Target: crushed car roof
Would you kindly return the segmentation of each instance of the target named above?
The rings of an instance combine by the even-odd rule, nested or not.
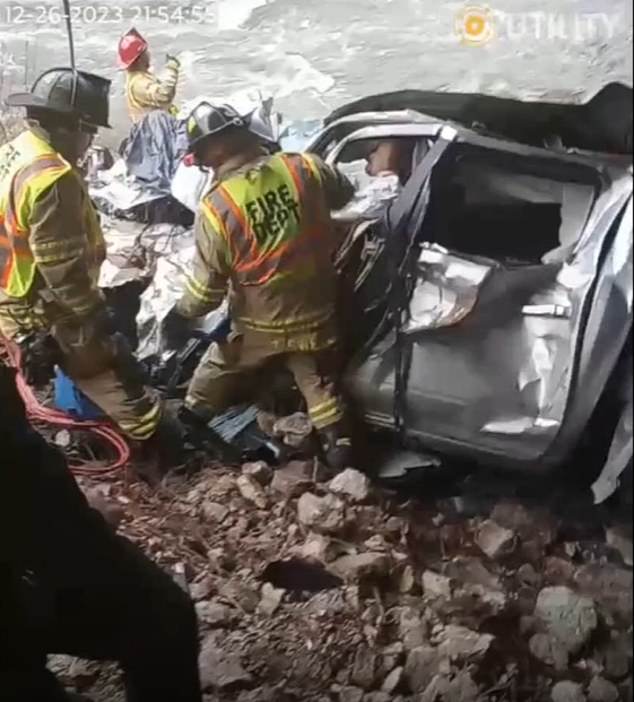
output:
[[[554,137],[559,137],[566,148],[616,154],[632,154],[633,88],[620,83],[610,83],[585,104],[573,104],[523,101],[477,94],[448,93],[429,91],[407,90],[370,96],[340,107],[325,119],[326,126],[344,117],[366,112],[390,112],[412,110],[440,119],[459,123],[470,128],[479,128],[508,139],[535,146],[542,146]]]

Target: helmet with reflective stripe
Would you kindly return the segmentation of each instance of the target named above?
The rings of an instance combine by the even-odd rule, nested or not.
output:
[[[75,72],[70,68],[54,68],[38,76],[29,93],[17,93],[9,96],[6,101],[7,106],[24,107],[28,109],[47,111],[79,119],[81,123],[95,129],[100,127],[109,128],[109,96],[111,81],[96,75],[80,71]]]
[[[137,30],[133,28],[121,38],[118,48],[118,62],[120,67],[124,69],[130,68],[140,57],[144,53],[148,50],[148,43]]]
[[[207,139],[218,135],[229,128],[248,129],[248,122],[234,109],[227,105],[214,106],[207,102],[201,102],[193,111],[187,121],[187,131],[189,143],[189,154],[195,153],[200,144]]]

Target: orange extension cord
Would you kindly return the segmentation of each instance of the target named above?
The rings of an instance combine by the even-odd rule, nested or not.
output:
[[[112,446],[116,455],[113,461],[105,466],[90,462],[68,465],[75,476],[86,477],[102,477],[114,474],[125,468],[129,462],[131,456],[130,449],[126,441],[112,426],[105,422],[95,421],[82,421],[73,419],[70,415],[60,411],[43,407],[32,389],[27,383],[21,371],[21,354],[19,348],[13,344],[6,342],[0,338],[0,343],[4,347],[5,355],[10,365],[17,370],[16,378],[18,391],[24,402],[29,419],[62,428],[88,431]]]

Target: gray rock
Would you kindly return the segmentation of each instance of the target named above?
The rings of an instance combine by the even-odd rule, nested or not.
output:
[[[403,661],[405,650],[405,645],[401,642],[396,642],[386,647],[382,650],[383,662],[383,668],[384,672],[390,671],[399,666]]]
[[[330,564],[329,569],[332,573],[349,583],[353,583],[370,578],[378,578],[386,576],[390,570],[390,559],[385,553],[364,553],[362,554],[341,557]]]
[[[633,590],[634,584],[632,571],[610,564],[595,563],[580,568],[575,575],[575,581],[581,592],[591,597],[611,614],[629,626],[633,615]]]
[[[509,500],[500,502],[494,509],[490,518],[499,525],[515,532],[524,541],[534,542],[541,548],[551,545],[556,539],[558,528],[551,515],[545,511],[538,509],[530,510],[520,503]]]
[[[275,422],[273,429],[274,436],[284,437],[286,443],[291,446],[296,447],[301,445],[313,432],[313,426],[308,414],[298,412],[292,415],[281,418]]]
[[[371,494],[371,483],[367,476],[360,472],[354,469],[348,468],[334,478],[329,484],[329,489],[334,493],[348,498],[357,503],[362,503],[368,500]]]
[[[477,531],[476,542],[481,550],[491,559],[496,559],[507,555],[513,551],[516,543],[516,535],[514,531],[501,526],[492,520],[486,520]]]
[[[488,590],[495,591],[503,591],[503,587],[500,579],[489,571],[482,563],[480,559],[469,557],[457,557],[447,564],[444,568],[445,575],[464,584],[475,585],[479,585]]]
[[[403,607],[398,610],[399,624],[399,636],[405,648],[409,650],[421,647],[428,643],[428,625],[423,619],[419,611],[411,607]]]
[[[282,589],[276,589],[269,583],[265,583],[262,587],[262,598],[258,607],[258,613],[271,618],[280,607],[285,591]]]
[[[253,504],[259,509],[263,510],[267,508],[268,504],[268,499],[261,484],[260,484],[254,479],[246,475],[241,475],[236,479],[236,484],[240,493],[244,499]]]
[[[620,635],[613,638],[601,652],[606,676],[614,680],[621,680],[627,676],[631,670],[632,652],[632,644],[631,637],[626,635]]]
[[[444,702],[476,702],[479,697],[479,688],[468,671],[462,669],[449,684],[448,688],[443,697]]]
[[[228,496],[235,491],[236,487],[234,478],[229,475],[222,475],[219,477],[214,477],[214,479],[209,481],[208,484],[203,486],[207,494],[211,498],[223,498]],[[193,490],[199,489],[198,487]]]
[[[404,672],[404,667],[398,667],[391,672],[386,678],[383,683],[381,690],[389,695],[393,695],[400,686],[403,680]]]
[[[275,471],[271,485],[272,490],[287,499],[298,498],[313,487],[315,483],[314,475],[315,471],[314,461],[292,461],[285,467]]]
[[[253,479],[262,486],[265,487],[271,483],[274,472],[272,468],[264,461],[257,461],[259,462],[248,463],[243,466],[242,471],[244,475]]]
[[[385,692],[380,691],[370,693],[364,697],[364,702],[396,702],[395,698],[391,695]]]
[[[236,691],[251,684],[253,678],[243,667],[239,656],[218,647],[215,637],[209,637],[203,645],[199,660],[202,688],[206,691],[213,689],[221,691]]]
[[[442,675],[436,675],[432,680],[421,696],[419,702],[439,702],[439,700],[444,700],[449,693],[451,684],[449,677]]]
[[[348,605],[342,592],[339,590],[335,591],[328,591],[319,593],[312,598],[307,605],[310,611],[318,617],[327,617],[331,618],[348,610]]]
[[[445,576],[436,573],[432,571],[424,571],[422,578],[422,584],[425,595],[429,597],[451,599],[452,595],[452,586],[451,579]]]
[[[196,602],[208,600],[215,590],[215,582],[209,577],[204,577],[203,579],[194,583],[190,587],[190,595],[193,601]]]
[[[201,514],[204,520],[211,523],[220,524],[226,519],[230,512],[229,508],[219,503],[208,500],[203,503],[201,510]]]
[[[319,534],[309,534],[305,542],[297,551],[299,557],[306,560],[325,564],[336,558],[340,549],[326,536]]]
[[[233,581],[227,581],[219,588],[219,596],[234,606],[239,608],[248,613],[254,613],[259,605],[260,597],[255,590],[245,583]]]
[[[569,651],[558,639],[548,634],[537,633],[531,638],[529,644],[529,648],[533,656],[547,665],[551,666],[560,672],[567,670],[569,663]]]
[[[298,519],[300,523],[318,533],[329,534],[337,534],[345,528],[345,505],[342,500],[335,496],[330,494],[323,497],[318,497],[311,493],[304,493],[298,501]]]
[[[575,567],[571,562],[559,557],[550,557],[545,560],[544,575],[547,582],[552,585],[565,585],[571,583],[574,577],[575,571]]]
[[[487,634],[480,634],[461,626],[451,625],[445,628],[440,638],[441,642],[439,648],[440,655],[444,658],[460,661],[466,661],[483,657],[491,646],[494,640],[494,636]]]
[[[402,594],[410,594],[416,585],[416,578],[414,568],[410,565],[406,565],[403,569],[400,576],[399,581],[399,592]]]
[[[237,699],[237,702],[278,702],[278,692],[270,687],[267,686],[248,691],[242,691]],[[205,697],[203,702],[216,702],[216,698],[210,699],[212,698]]]
[[[551,698],[553,702],[586,702],[586,697],[583,691],[583,687],[576,683],[569,681],[564,681],[556,684],[551,691]]]
[[[354,660],[351,676],[351,682],[356,686],[369,691],[374,685],[377,673],[377,666],[378,660],[374,650],[366,645],[362,645],[357,648]]]
[[[362,689],[355,687],[347,686],[349,687],[343,687],[339,692],[339,702],[362,702],[365,693]]]
[[[624,563],[630,567],[634,565],[634,550],[632,538],[632,531],[631,527],[614,527],[606,529],[606,541],[608,545],[615,549],[620,553]]]
[[[571,655],[576,654],[588,642],[598,625],[598,617],[593,601],[585,597],[578,595],[567,587],[554,587],[545,589],[540,592],[535,610],[535,614],[544,624],[548,633],[562,644],[567,652]]]
[[[410,689],[415,693],[424,693],[438,674],[440,666],[449,667],[447,661],[443,661],[441,656],[438,650],[430,646],[422,646],[412,650],[408,655],[404,670],[404,675]]]
[[[234,614],[229,607],[217,602],[201,602],[196,605],[196,609],[199,619],[204,623],[211,628],[222,628],[228,626],[234,619]]]
[[[540,588],[543,583],[543,578],[535,569],[531,564],[526,564],[518,569],[517,576],[519,582],[525,585],[535,588]]]
[[[588,691],[588,696],[589,702],[618,702],[620,698],[620,693],[617,687],[611,682],[601,677],[595,676],[591,682]]]

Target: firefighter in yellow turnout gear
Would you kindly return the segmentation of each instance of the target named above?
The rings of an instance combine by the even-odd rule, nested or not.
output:
[[[329,213],[346,205],[354,193],[352,183],[315,156],[281,153],[270,156],[248,129],[245,120],[227,106],[217,107],[204,103],[191,115],[188,126],[192,151],[200,165],[214,169],[214,181],[210,191],[203,199],[196,226],[197,251],[183,300],[177,305],[177,313],[184,318],[202,317],[220,305],[228,290],[233,331],[224,343],[212,345],[192,379],[185,405],[195,415],[206,420],[233,404],[249,398],[254,372],[273,362],[283,363],[292,373],[306,401],[314,427],[321,436],[328,461],[335,471],[350,465],[350,439],[338,386],[336,298],[338,281],[332,258],[340,242]]]
[[[178,111],[173,104],[180,76],[180,62],[174,56],[168,56],[163,73],[159,77],[150,70],[151,60],[148,43],[134,28],[133,29],[120,39],[118,54],[120,67],[126,70],[126,95],[129,115],[133,123],[141,121],[145,115],[155,110],[162,110],[176,115]]]
[[[11,95],[7,101],[9,105],[26,107],[29,128],[11,142],[0,148],[0,333],[18,343],[34,335],[51,336],[57,344],[56,359],[78,387],[116,423],[127,436],[146,448],[162,425],[162,406],[157,395],[145,388],[135,369],[132,357],[116,334],[98,285],[99,270],[106,253],[100,222],[76,165],[86,152],[98,128],[108,126],[108,101],[110,82],[97,76],[68,69],[56,69],[41,75],[30,93]],[[23,346],[27,364],[30,346]]]

